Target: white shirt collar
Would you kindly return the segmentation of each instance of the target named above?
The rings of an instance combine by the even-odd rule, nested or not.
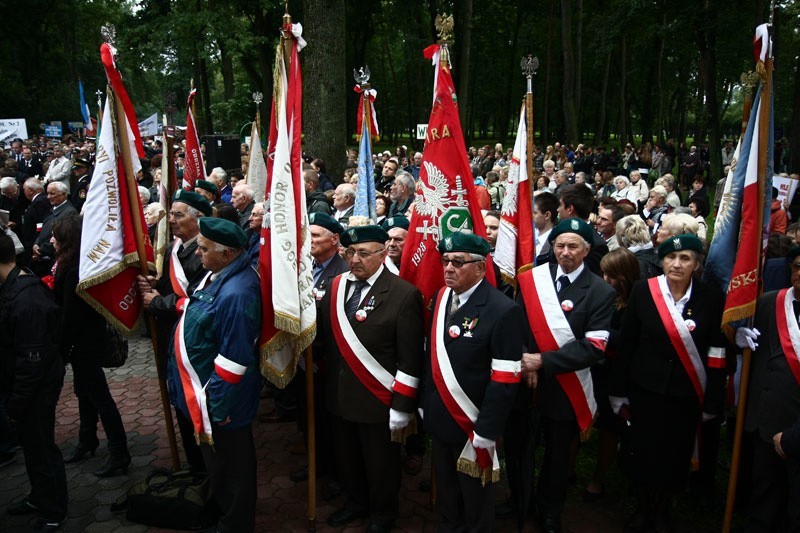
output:
[[[690,283],[685,293],[679,300],[675,301],[670,291],[666,291],[666,297],[672,299],[677,310],[679,314],[683,314],[684,309],[686,305],[691,297],[693,284],[693,280],[690,280]]]
[[[630,252],[635,253],[642,250],[651,249],[653,248],[653,243],[649,242],[643,245],[638,245],[630,246],[628,249]]]
[[[465,291],[460,294],[456,294],[454,291],[454,296],[458,299],[459,307],[463,306],[469,299],[483,280],[482,277],[477,283]]]
[[[369,287],[361,291],[363,296],[369,288],[371,288],[384,269],[384,265],[383,262],[376,272],[366,280]],[[358,280],[352,272],[348,272],[347,277],[347,281],[354,281]]]
[[[557,280],[563,275],[567,275],[568,279],[569,279],[570,283],[574,283],[578,276],[581,274],[585,267],[584,263],[581,263],[577,268],[568,274],[565,274],[560,265],[557,266],[555,279]]]

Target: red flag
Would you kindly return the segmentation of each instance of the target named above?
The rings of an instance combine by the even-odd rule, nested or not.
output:
[[[192,104],[196,94],[196,89],[192,89],[189,95],[187,105],[186,153],[183,180],[183,187],[187,189],[192,190],[197,179],[206,179],[205,167],[196,126],[194,114],[192,110]]]
[[[260,365],[262,374],[279,387],[285,387],[294,376],[299,355],[312,342],[316,332],[316,308],[312,293],[313,279],[310,252],[310,237],[302,172],[302,79],[298,53],[306,43],[302,40],[300,24],[284,26],[284,33],[293,43],[288,59],[284,54],[283,40],[279,43],[276,55],[276,87],[271,108],[267,169],[267,206],[262,229],[259,262],[262,302],[262,329],[259,343],[261,356]]]
[[[363,130],[363,122],[365,115],[367,118],[371,139],[376,142],[380,140],[380,134],[374,104],[377,94],[377,90],[370,88],[365,89],[356,84],[354,91],[360,94],[357,115],[356,136],[359,141]]]
[[[440,253],[435,249],[440,239],[455,231],[472,230],[475,234],[486,238],[486,232],[478,201],[458,113],[457,100],[449,66],[440,61],[441,54],[447,50],[435,45],[426,49],[426,57],[432,58],[436,69],[433,105],[429,120],[422,165],[408,236],[404,250],[400,271],[400,276],[417,286],[423,294],[427,316],[432,309],[432,300],[437,290],[444,286],[443,268],[440,263]],[[487,258],[486,278],[494,285],[495,279],[491,258]]]

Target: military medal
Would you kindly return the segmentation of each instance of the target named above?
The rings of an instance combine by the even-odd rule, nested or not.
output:
[[[355,317],[357,321],[362,322],[367,318],[367,313],[364,309],[360,309],[355,313]]]
[[[465,317],[462,326],[465,329],[464,336],[470,338],[473,336],[473,331],[476,326],[478,322],[478,318],[470,319],[469,317]]]
[[[686,320],[685,323],[686,326],[690,332],[694,331],[696,327],[696,323],[693,320],[689,319],[690,320]]]
[[[461,332],[461,331],[458,325],[453,325],[449,328],[448,332],[451,338],[456,338],[460,336]]]
[[[375,306],[375,300],[374,296],[371,296],[369,300],[367,302],[362,308],[364,310],[368,312],[373,310]]]
[[[572,301],[570,300],[565,300],[561,303],[561,307],[563,311],[568,312],[572,310],[574,305]]]

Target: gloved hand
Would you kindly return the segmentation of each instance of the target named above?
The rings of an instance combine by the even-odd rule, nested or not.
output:
[[[758,343],[755,342],[760,334],[758,330],[754,328],[739,327],[736,331],[735,340],[736,345],[740,348],[749,348],[750,350],[754,350],[758,347]]]
[[[702,422],[705,422],[713,419],[717,417],[717,415],[708,413],[706,412],[702,412]]]
[[[609,396],[609,400],[614,414],[619,415],[621,408],[625,405],[629,405],[629,399],[626,397]]]
[[[424,420],[424,411],[421,407],[417,410],[420,417],[420,419]]]
[[[474,448],[479,449],[484,449],[489,450],[495,447],[495,441],[487,439],[478,435],[479,434],[475,433],[474,434],[472,442]]]
[[[413,413],[407,413],[395,410],[396,409],[390,409],[389,416],[390,414],[389,427],[391,431],[401,430],[406,427],[414,416]]]

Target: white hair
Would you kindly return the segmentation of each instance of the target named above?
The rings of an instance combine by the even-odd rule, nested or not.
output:
[[[216,168],[212,169],[212,174],[215,174],[218,178],[227,183],[227,174],[225,170],[221,167],[214,167]]]
[[[62,194],[66,194],[69,192],[66,184],[57,181],[53,181],[48,184],[48,187],[51,186],[59,193]]]
[[[138,188],[138,192],[142,202],[145,206],[150,203],[151,194],[149,189],[143,186],[139,185]]]
[[[44,190],[44,186],[41,180],[37,178],[33,177],[28,179],[24,182],[24,186],[27,187],[33,191],[37,192],[41,192]]]
[[[12,189],[13,187],[17,185],[16,179],[13,177],[4,177],[0,179],[0,191],[4,191]]]
[[[247,196],[249,200],[253,200],[255,194],[253,188],[248,184],[243,182],[239,182],[234,188],[237,189]]]

